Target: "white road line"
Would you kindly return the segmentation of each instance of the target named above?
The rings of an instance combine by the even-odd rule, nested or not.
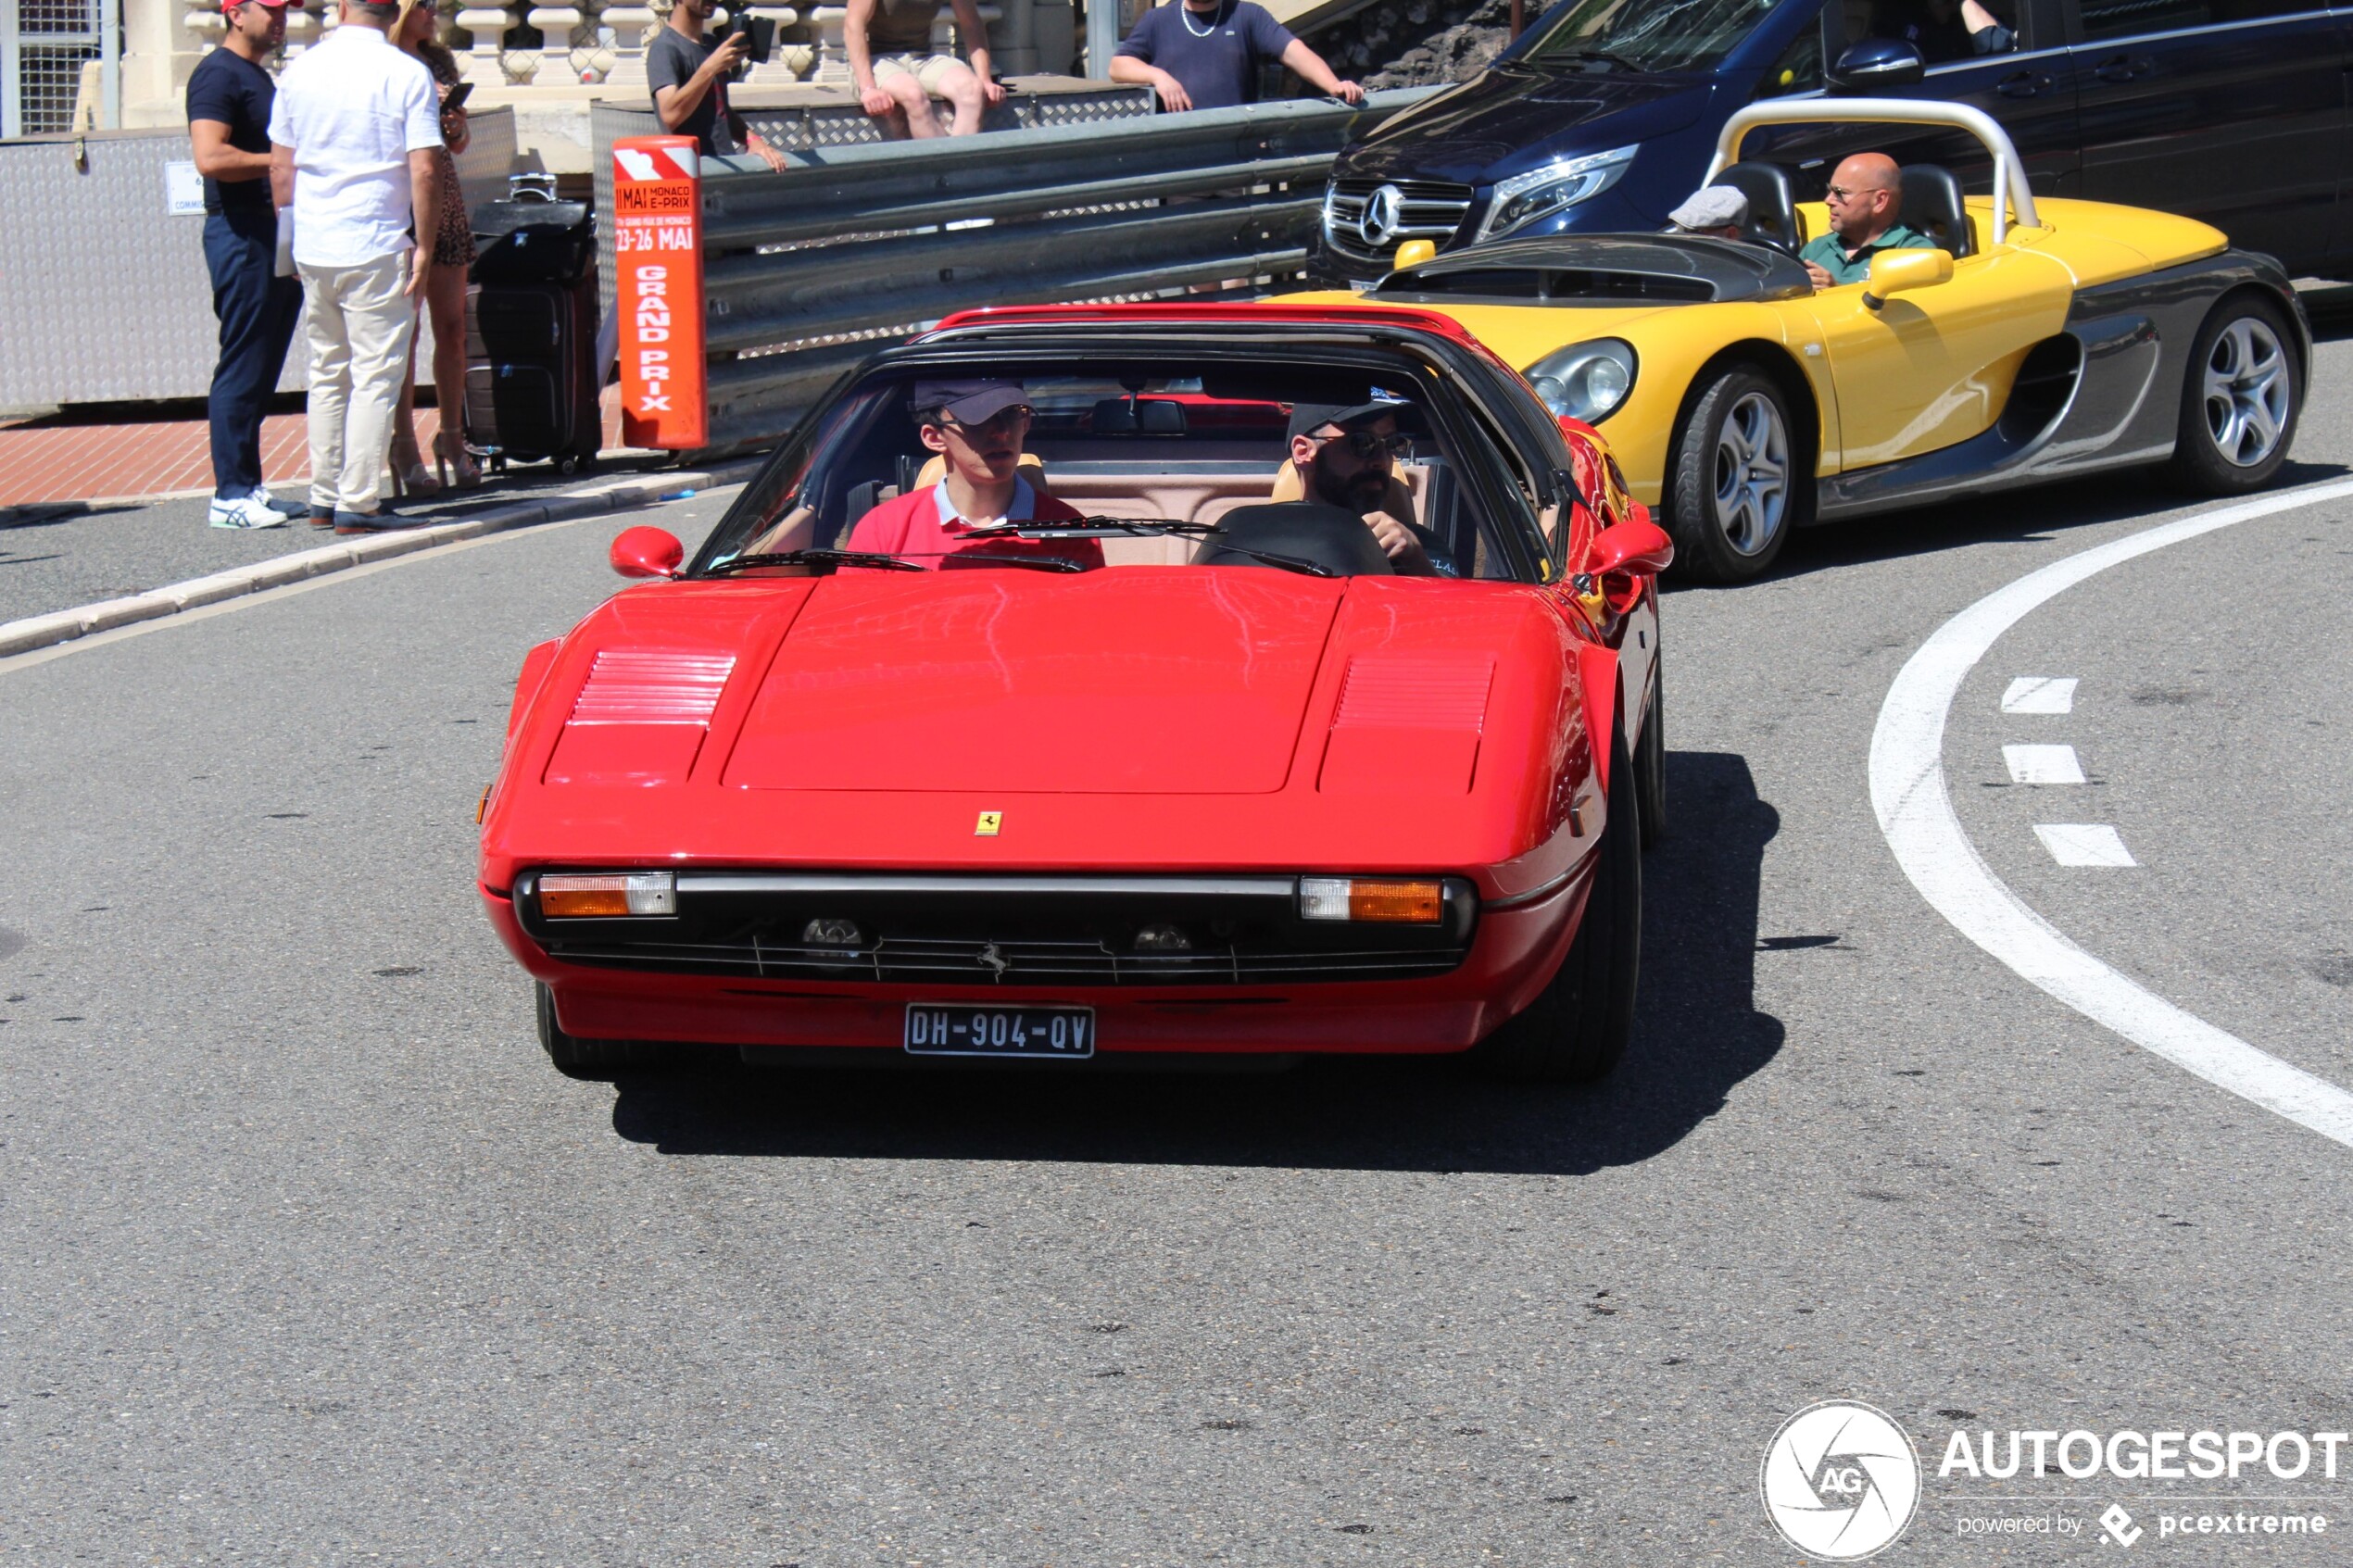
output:
[[[2005,745],[2002,749],[2007,770],[2013,783],[2034,785],[2057,785],[2083,784],[2086,781],[2074,749],[2070,745],[2034,744],[2031,745]]]
[[[2115,827],[2106,824],[2035,824],[2033,832],[2058,864],[2063,867],[2129,868],[2138,866]]]
[[[2001,698],[2001,711],[2011,714],[2059,715],[2070,712],[2078,679],[2070,677],[2020,677],[2012,681]]]
[[[2347,1147],[2353,1147],[2353,1095],[2268,1054],[2159,997],[2076,946],[2026,905],[1988,868],[1962,829],[1950,801],[1941,755],[1949,711],[1966,677],[2007,629],[2046,601],[2104,570],[2175,544],[2257,519],[2353,495],[2353,481],[2340,481],[2280,493],[2164,524],[2057,561],[1986,596],[1947,621],[1906,662],[1882,705],[1871,744],[1869,773],[1873,809],[1898,863],[1930,904],[1966,936],[2031,983],[2081,1013],[2187,1071]]]

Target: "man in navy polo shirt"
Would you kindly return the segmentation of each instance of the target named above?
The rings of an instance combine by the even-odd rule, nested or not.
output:
[[[219,355],[208,397],[210,454],[216,486],[208,520],[214,528],[275,528],[301,508],[274,502],[263,484],[259,434],[268,402],[276,388],[303,300],[298,281],[275,275],[277,217],[270,185],[271,146],[268,131],[276,85],[262,62],[283,43],[286,0],[221,0],[228,32],[222,47],[205,54],[186,84],[186,107],[194,159],[203,182],[206,215],[203,241],[219,326]]]
[[[1211,109],[1257,102],[1258,67],[1264,60],[1277,60],[1319,91],[1353,105],[1362,101],[1363,90],[1356,82],[1340,80],[1324,60],[1262,6],[1248,0],[1170,0],[1145,13],[1111,61],[1112,80],[1154,87],[1164,110]]]

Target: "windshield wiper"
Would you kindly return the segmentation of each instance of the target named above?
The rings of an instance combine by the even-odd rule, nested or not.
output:
[[[720,576],[740,570],[759,567],[801,565],[870,567],[884,570],[920,571],[927,569],[888,554],[824,548],[807,548],[782,552],[746,554],[722,561],[706,571],[705,576]]]
[[[1574,60],[1598,62],[1612,65],[1623,69],[1639,73],[1647,69],[1611,51],[1587,48],[1564,52],[1567,57]]]
[[[988,554],[971,551],[952,552],[947,558],[961,566],[971,562],[981,562],[1064,572],[1084,572],[1094,569],[1085,563],[1066,557]]]

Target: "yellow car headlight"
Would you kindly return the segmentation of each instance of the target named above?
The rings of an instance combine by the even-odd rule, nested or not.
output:
[[[1632,345],[1619,339],[1599,339],[1570,345],[1545,357],[1523,372],[1539,396],[1556,416],[1575,419],[1597,425],[1624,402],[1634,385],[1638,364]]]

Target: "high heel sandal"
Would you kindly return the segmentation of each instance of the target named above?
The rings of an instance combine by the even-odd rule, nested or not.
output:
[[[435,432],[433,444],[436,467],[443,485],[454,483],[458,489],[478,488],[483,481],[481,470],[471,456],[462,434],[453,431]]]
[[[416,442],[412,438],[395,438],[389,446],[388,466],[392,478],[391,488],[394,497],[426,496],[438,493],[443,485],[423,465]]]

